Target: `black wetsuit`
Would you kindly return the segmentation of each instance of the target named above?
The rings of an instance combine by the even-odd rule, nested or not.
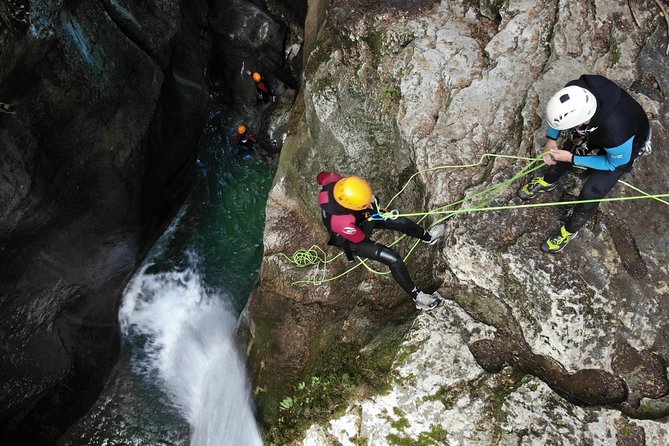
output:
[[[241,149],[249,150],[252,149],[257,141],[256,138],[247,132],[236,135],[234,139],[234,145]]]
[[[597,75],[582,75],[579,79],[569,82],[566,86],[576,85],[586,89],[592,93],[597,101],[597,110],[588,124],[578,129],[583,139],[583,144],[577,144],[567,141],[563,149],[571,151],[586,148],[587,152],[593,152],[597,154],[588,156],[577,154],[573,157],[573,164],[579,166],[586,167],[589,175],[580,193],[579,200],[591,200],[604,198],[622,176],[631,170],[633,162],[648,138],[650,128],[648,119],[641,105],[625,91],[607,78]],[[579,230],[597,211],[599,203],[588,203],[575,206],[571,219],[565,226],[566,230],[573,233]],[[573,165],[570,163],[560,162],[548,168],[544,176],[546,182],[553,183]],[[552,139],[557,139],[559,132],[551,128],[546,135]]]
[[[258,102],[262,102],[266,103],[273,100],[274,94],[270,88],[265,82],[263,78],[259,81],[255,82],[256,91],[256,95]]]

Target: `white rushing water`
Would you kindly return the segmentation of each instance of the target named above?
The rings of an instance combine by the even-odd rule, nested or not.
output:
[[[132,364],[136,371],[158,381],[172,403],[192,426],[192,446],[244,446],[263,445],[255,420],[244,367],[234,346],[233,334],[237,321],[235,316],[225,303],[227,299],[207,289],[194,265],[182,271],[150,273],[148,263],[133,278],[126,289],[119,315],[122,331],[125,337],[144,343],[144,353]]]

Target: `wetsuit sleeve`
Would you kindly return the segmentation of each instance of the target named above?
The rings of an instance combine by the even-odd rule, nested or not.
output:
[[[613,171],[618,167],[629,163],[631,157],[634,137],[632,137],[619,146],[611,148],[605,148],[606,155],[586,156],[573,156],[573,164],[579,166],[590,168],[597,170],[606,170]]]
[[[245,135],[249,140],[253,142],[257,142],[256,138],[249,134],[245,134]]]
[[[546,133],[546,137],[550,139],[557,140],[560,134],[560,131],[555,129],[551,127],[550,126]]]
[[[317,176],[317,182],[322,186],[324,186],[336,181],[341,180],[342,176],[336,173],[333,173],[321,171]]]
[[[343,215],[333,215],[330,220],[331,230],[354,243],[358,243],[364,240],[366,236],[363,230],[355,224],[355,216],[352,214],[347,214]]]
[[[234,145],[239,145],[241,140],[241,135],[236,135],[234,139]]]

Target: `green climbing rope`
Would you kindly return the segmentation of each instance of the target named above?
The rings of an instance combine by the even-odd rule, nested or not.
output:
[[[319,264],[325,264],[337,258],[341,253],[329,260],[327,260],[327,255],[318,245],[312,245],[312,247],[306,250],[299,250],[294,253],[292,257],[290,257],[283,253],[278,253],[288,261],[297,267],[302,268]]]
[[[616,201],[636,200],[643,199],[655,199],[667,203],[660,198],[669,198],[669,194],[646,194],[642,195],[583,200],[526,204],[516,205],[499,206],[485,207],[478,207],[463,209],[435,211],[408,213],[381,214],[381,217],[387,218],[410,217],[418,216],[441,215],[445,214],[448,216],[464,213],[484,211],[490,211],[507,210],[527,208],[554,206],[594,203]]]
[[[406,181],[404,185],[390,200],[384,208],[388,209],[394,200],[402,194],[413,180],[419,175],[430,172],[448,169],[457,169],[477,167],[483,165],[488,159],[497,158],[528,161],[527,165],[506,180],[473,194],[429,211],[421,212],[401,213],[395,210],[391,211],[383,211],[377,207],[377,213],[379,217],[385,219],[403,217],[419,217],[419,223],[429,216],[441,216],[430,225],[429,229],[456,215],[466,213],[507,210],[540,207],[570,205],[589,203],[646,199],[653,199],[662,203],[669,205],[663,198],[669,198],[669,194],[650,194],[619,179],[620,183],[642,194],[633,196],[605,198],[594,200],[582,200],[498,206],[486,206],[494,200],[515,181],[543,167],[543,155],[536,158],[486,153],[475,163],[456,165],[443,165],[421,170],[415,173]],[[292,285],[303,284],[319,285],[340,278],[361,266],[365,266],[370,272],[380,275],[387,275],[390,271],[378,271],[372,268],[367,264],[367,260],[357,257],[358,263],[333,277],[325,278],[325,266],[342,255],[342,252],[329,259],[324,251],[319,247],[315,245],[307,250],[299,250],[295,252],[292,258],[283,253],[278,253],[298,268],[314,266],[321,271],[321,277],[316,279],[293,281]],[[408,259],[420,242],[416,240],[405,255],[404,260]],[[466,208],[452,209],[453,207],[467,203],[472,203],[476,198],[480,201]],[[392,247],[407,236],[403,234],[387,246]]]

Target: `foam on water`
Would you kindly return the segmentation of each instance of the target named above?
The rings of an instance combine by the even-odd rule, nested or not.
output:
[[[150,264],[145,265],[133,278],[126,289],[119,317],[124,337],[143,344],[133,363],[135,371],[158,381],[170,400],[192,427],[192,446],[216,445],[263,445],[253,414],[253,406],[249,393],[244,366],[234,346],[234,329],[237,321],[233,311],[226,304],[230,299],[207,288],[196,269],[195,262],[187,269],[162,272],[149,272]]]

